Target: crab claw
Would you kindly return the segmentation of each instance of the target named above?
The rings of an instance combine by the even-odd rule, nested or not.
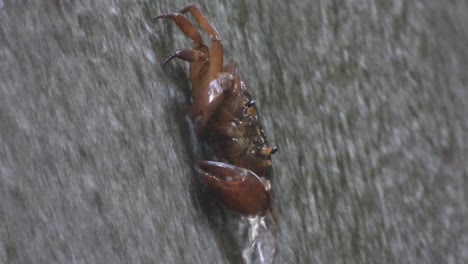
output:
[[[250,170],[222,162],[206,161],[200,161],[195,167],[196,171],[213,194],[225,207],[239,214],[249,216],[257,215],[264,212],[268,208],[271,199],[270,196],[271,185],[269,180],[260,177]]]

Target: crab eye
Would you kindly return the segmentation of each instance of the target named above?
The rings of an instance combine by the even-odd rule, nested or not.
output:
[[[273,146],[275,147],[272,147],[272,149],[270,153],[271,154],[273,154],[277,152],[278,151],[278,147],[277,146]]]
[[[244,113],[246,115],[251,116],[255,114],[255,107],[254,109],[255,104],[255,100],[250,100],[245,104]]]

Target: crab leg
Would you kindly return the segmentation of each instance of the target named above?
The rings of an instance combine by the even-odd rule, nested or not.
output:
[[[178,58],[192,63],[193,62],[200,62],[208,60],[207,56],[202,52],[197,50],[181,49],[182,50],[177,50],[173,52],[170,56],[163,61],[162,64],[165,64],[171,60],[175,58]]]
[[[212,26],[198,9],[198,8],[193,5],[186,7],[180,11],[181,15],[188,12],[191,13],[200,26],[202,30],[203,30],[209,34],[211,38],[211,46],[209,50],[210,60],[211,62],[209,72],[209,76],[215,76],[216,73],[222,71],[223,67],[223,47],[219,36],[215,28]]]
[[[202,46],[203,44],[201,36],[196,28],[192,25],[188,19],[179,13],[173,13],[169,14],[164,14],[157,16],[153,18],[153,21],[155,21],[162,18],[170,18],[175,22],[182,32],[194,42],[194,46],[197,47]]]
[[[200,78],[199,75],[200,71],[208,71],[210,67],[209,48],[203,44],[202,38],[199,32],[187,18],[180,13],[169,13],[160,15],[153,18],[153,21],[163,18],[168,18],[172,19],[183,33],[193,41],[192,50],[186,49],[176,51],[171,54],[168,58],[164,60],[163,65],[174,58],[179,58],[191,63],[190,70],[190,78],[192,81],[198,79],[195,83],[192,90],[193,97],[197,98],[199,94],[204,92],[203,87],[207,87],[210,80],[214,79],[217,75],[211,76],[207,75]]]

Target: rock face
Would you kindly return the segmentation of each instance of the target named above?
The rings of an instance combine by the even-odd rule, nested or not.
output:
[[[386,4],[372,0],[363,5],[361,0],[343,3],[324,1],[272,1],[261,3],[242,1],[198,6],[218,29],[226,51],[225,60],[234,59],[238,64],[238,71],[256,98],[270,141],[278,145],[281,152],[275,154],[273,183],[278,229],[278,263],[468,263],[467,182],[468,74],[467,1],[396,1]],[[151,24],[152,15],[175,11],[187,5],[178,0],[166,5],[153,1],[0,1],[0,263],[236,263],[243,256],[225,238],[235,224],[227,223],[226,214],[205,208],[217,206],[194,177],[192,165],[196,160],[185,115],[190,85],[185,63],[175,63],[162,67],[158,62],[174,49],[190,46],[172,23]]]

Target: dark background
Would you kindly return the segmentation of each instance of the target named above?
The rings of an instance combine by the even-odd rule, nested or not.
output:
[[[219,31],[225,47],[225,59],[236,60],[239,71],[257,101],[270,142],[281,149],[274,157],[274,191],[279,230],[277,263],[468,263],[468,174],[468,106],[468,2],[464,0],[444,1],[435,0],[265,1],[110,1],[32,1],[2,0],[0,10],[0,263],[228,263],[226,253],[237,249],[223,248],[200,204],[191,167],[194,162],[185,115],[188,99],[187,65],[180,60],[161,67],[159,61],[174,49],[190,47],[190,43],[170,21],[151,22],[151,16],[181,9],[190,3],[196,4]]]

